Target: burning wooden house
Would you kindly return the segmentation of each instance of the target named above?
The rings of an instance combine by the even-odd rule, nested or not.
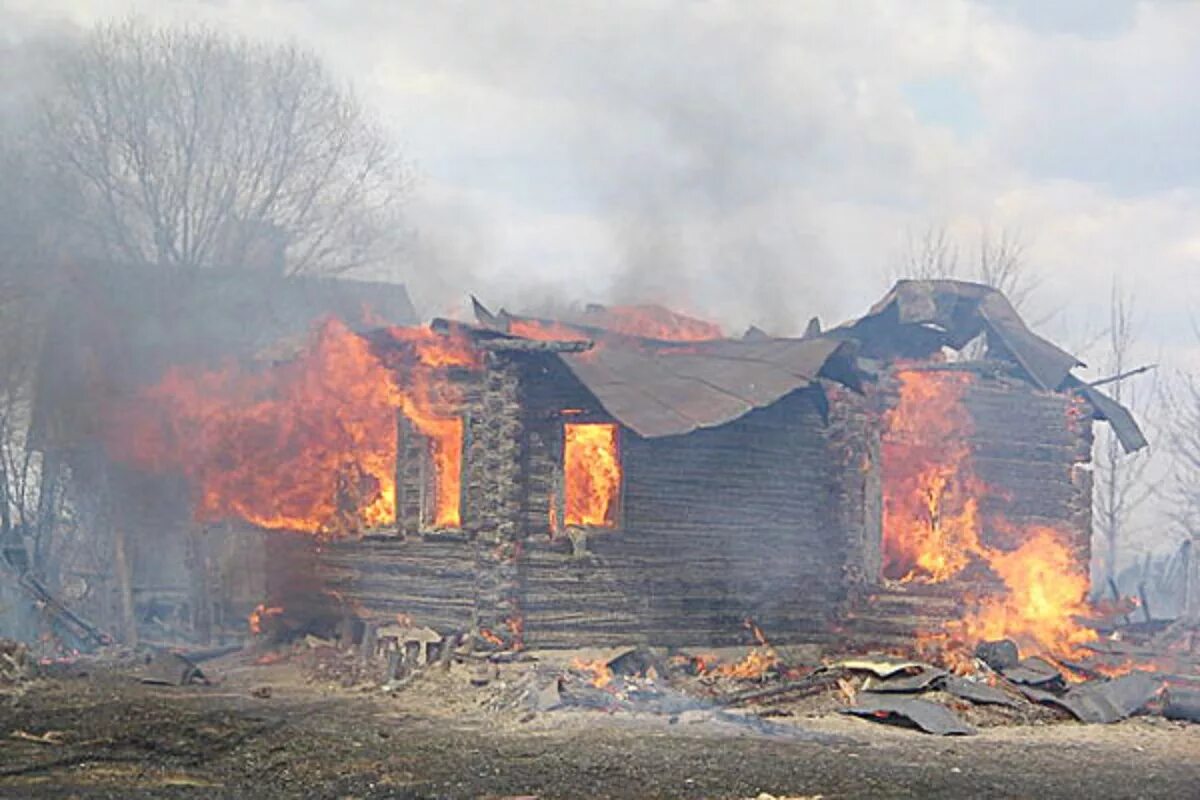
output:
[[[1075,620],[1084,610],[1090,542],[1092,420],[1107,419],[1130,451],[1146,443],[1128,412],[1070,374],[1078,360],[1029,331],[1002,295],[982,285],[940,281],[901,283],[863,318],[826,333],[790,340],[754,335],[736,341],[661,311],[595,310],[571,321],[538,320],[478,310],[478,325],[434,324],[457,358],[429,351],[422,379],[426,420],[400,414],[395,479],[395,522],[362,535],[312,542],[276,538],[285,569],[274,575],[274,604],[310,609],[317,597],[336,597],[342,612],[375,623],[411,618],[442,631],[472,631],[495,646],[559,647],[640,642],[671,646],[739,642],[749,619],[780,641],[889,643],[926,630],[941,638],[1015,636],[1041,648],[1072,647],[1089,634]],[[440,386],[437,402],[428,400],[429,384]]]
[[[952,640],[1012,636],[1042,648],[1073,647],[1089,634],[1081,627],[1090,539],[1092,422],[1107,419],[1130,451],[1146,443],[1128,412],[1071,374],[1078,360],[1029,330],[1004,297],[986,286],[951,281],[901,282],[862,319],[794,340],[754,333],[730,340],[712,326],[653,308],[593,308],[569,320],[539,320],[478,309],[474,325],[439,320],[427,328],[380,328],[362,335],[328,324],[299,357],[232,383],[197,372],[174,372],[131,404],[106,452],[133,471],[183,476],[197,521],[267,531],[264,612],[276,608],[303,624],[367,628],[406,619],[444,632],[470,632],[493,647],[559,647],[637,643],[672,646],[739,643],[748,619],[780,642],[844,643],[857,637],[880,645],[924,631],[943,648]]]

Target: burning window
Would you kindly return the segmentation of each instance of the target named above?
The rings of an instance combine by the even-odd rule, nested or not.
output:
[[[422,418],[419,424],[402,414],[399,423],[400,456],[397,466],[396,524],[403,533],[415,533],[421,530],[455,528],[461,527],[461,505],[463,450],[463,420],[456,417]]]
[[[563,501],[564,523],[569,526],[602,527],[616,527],[620,493],[621,471],[619,459],[617,426],[613,424],[579,423],[564,424]]]
[[[435,528],[456,528],[461,526],[461,491],[463,428],[462,419],[450,418],[441,422],[437,436],[429,440],[429,456],[432,467],[430,471],[433,487],[431,494],[433,502],[426,510],[426,518]]]

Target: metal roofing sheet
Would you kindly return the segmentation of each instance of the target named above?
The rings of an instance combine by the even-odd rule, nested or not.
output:
[[[594,350],[579,354],[560,354],[562,360],[614,418],[639,434],[649,438],[687,433],[696,429],[724,424],[740,417],[754,409],[770,405],[787,394],[811,384],[827,362],[845,343],[823,339],[803,340],[793,339],[764,342],[723,341],[686,344],[606,341]]]

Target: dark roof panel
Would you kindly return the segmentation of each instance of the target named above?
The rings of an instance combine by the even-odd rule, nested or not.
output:
[[[789,339],[768,341],[718,341],[681,345],[645,342],[639,344],[606,342],[594,350],[579,354],[563,354],[559,356],[612,416],[639,434],[649,438],[687,433],[693,430],[725,424],[755,409],[772,404],[790,392],[812,385],[830,359],[846,345],[837,341],[820,339],[808,340]]]

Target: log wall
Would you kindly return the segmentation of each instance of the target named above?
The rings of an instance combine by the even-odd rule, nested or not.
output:
[[[779,642],[806,640],[822,633],[847,599],[849,586],[861,577],[868,529],[877,540],[877,524],[863,501],[871,475],[866,462],[871,431],[861,402],[838,396],[826,422],[823,394],[816,388],[797,392],[778,403],[723,426],[674,437],[647,440],[623,429],[621,453],[624,476],[623,505],[619,529],[587,531],[585,544],[575,537],[534,537],[527,545],[523,566],[526,642],[531,646],[553,647],[640,641],[661,645],[736,644],[746,642],[745,619],[751,618]]]
[[[888,387],[868,400],[835,384],[810,387],[725,425],[681,436],[647,439],[621,428],[621,460],[625,479],[617,529],[565,530],[553,520],[562,520],[562,424],[613,421],[557,358],[544,354],[491,353],[488,368],[465,402],[464,530],[327,544],[306,556],[319,585],[303,590],[332,593],[361,616],[382,623],[402,613],[441,630],[486,629],[505,643],[537,648],[629,644],[696,646],[746,643],[745,619],[751,618],[778,643],[827,641],[852,632],[866,604],[872,608],[861,624],[902,636],[913,618],[945,612],[936,602],[914,596],[880,602],[881,494],[880,422]],[[964,398],[976,425],[971,441],[977,473],[995,491],[987,503],[1015,524],[1051,524],[1071,530],[1085,560],[1090,529],[1090,420],[1077,400],[1001,378],[980,378]],[[937,597],[948,608],[957,600]]]
[[[980,378],[969,386],[964,401],[975,425],[970,441],[976,473],[991,490],[981,504],[985,519],[1001,515],[1018,528],[1030,525],[1044,525],[1069,532],[1084,565],[1089,564],[1092,516],[1092,473],[1090,469],[1093,438],[1092,421],[1084,400],[1076,395],[1043,391],[1019,381]],[[1010,547],[1017,545],[1011,534],[991,524],[985,532],[996,545]]]

